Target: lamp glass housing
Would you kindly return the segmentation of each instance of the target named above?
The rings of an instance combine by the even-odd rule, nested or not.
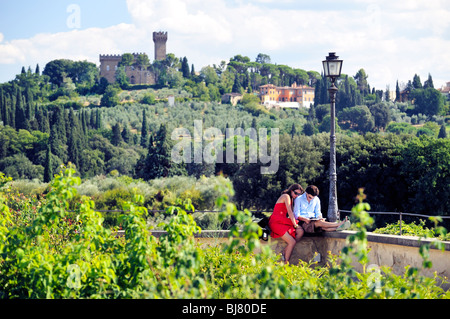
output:
[[[338,60],[338,57],[331,53],[330,54],[323,62],[324,75],[327,77],[339,77],[341,74],[342,64],[343,60]]]

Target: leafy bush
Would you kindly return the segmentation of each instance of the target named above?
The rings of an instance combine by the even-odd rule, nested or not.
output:
[[[224,245],[205,249],[196,244],[193,234],[201,232],[192,215],[186,212],[195,210],[190,200],[168,208],[165,213],[170,219],[159,226],[167,232],[158,239],[153,236],[146,222],[147,209],[142,206],[143,196],[134,192],[133,201],[124,202],[121,209],[128,212],[119,217],[124,229],[124,236],[118,239],[115,234],[116,229],[107,229],[102,226],[103,218],[94,208],[94,202],[83,195],[73,214],[68,211],[69,203],[77,194],[76,186],[82,181],[74,175],[76,171],[70,167],[54,178],[51,188],[28,227],[16,222],[13,217],[16,211],[8,206],[5,191],[0,192],[0,298],[94,298],[98,299],[137,298],[271,298],[450,298],[450,292],[445,292],[437,283],[439,278],[426,278],[419,275],[419,269],[409,267],[403,276],[394,276],[389,268],[374,269],[368,267],[366,227],[373,222],[366,211],[370,208],[360,193],[360,203],[355,206],[352,211],[357,231],[347,238],[347,243],[339,256],[331,256],[328,267],[314,267],[309,263],[300,262],[297,266],[280,264],[269,246],[260,243],[261,228],[254,223],[248,210],[238,211],[229,199],[233,192],[230,184],[222,186],[216,201],[216,208],[224,212],[220,214],[221,221],[231,217],[237,221],[230,229],[230,236]],[[424,259],[424,268],[432,267],[428,255],[429,245],[419,249]],[[352,266],[352,257],[363,265],[363,273],[357,273]],[[73,217],[74,223],[66,222]]]
[[[434,237],[438,238],[441,240],[449,240],[450,238],[449,234],[444,234],[441,232],[436,232],[436,230],[425,227],[426,221],[421,219],[417,224],[415,221],[408,223],[402,222],[401,226],[402,230],[402,235],[407,236],[429,237],[433,238]],[[400,235],[400,221],[396,222],[398,223],[393,224],[389,224],[385,227],[377,229],[373,231],[374,233],[383,234]]]

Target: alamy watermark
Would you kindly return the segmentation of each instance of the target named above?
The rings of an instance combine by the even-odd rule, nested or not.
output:
[[[66,11],[66,12],[71,14],[67,17],[66,24],[69,29],[80,29],[81,27],[81,9],[79,5],[77,4],[71,4],[67,6]]]
[[[245,163],[246,159],[246,144],[245,137],[249,137],[248,150],[248,163],[258,163],[258,158],[261,164],[268,164],[268,166],[261,166],[260,170],[261,174],[274,174],[278,171],[279,165],[279,128],[271,128],[269,136],[267,128],[260,128],[258,131],[254,128],[249,128],[245,130],[241,128],[225,128],[225,135],[220,129],[213,127],[203,130],[203,122],[195,119],[194,124],[193,137],[187,128],[178,128],[173,131],[171,135],[171,139],[179,142],[172,148],[171,155],[171,160],[175,163],[193,163],[200,164],[205,163],[209,164],[216,163]],[[224,138],[226,142],[225,153],[224,150]],[[235,136],[244,137],[235,139]],[[270,154],[268,151],[269,145],[270,143]]]

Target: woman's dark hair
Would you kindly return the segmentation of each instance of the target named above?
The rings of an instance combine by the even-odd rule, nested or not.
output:
[[[292,184],[289,188],[283,191],[282,194],[288,194],[290,196],[292,204],[293,204],[293,200],[291,195],[291,191],[301,190],[300,191],[302,195],[304,192],[304,190],[300,184]]]

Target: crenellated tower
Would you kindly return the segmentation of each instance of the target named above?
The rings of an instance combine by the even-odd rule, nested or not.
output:
[[[155,60],[165,60],[166,58],[166,44],[168,37],[167,32],[153,32],[153,39],[155,46]]]
[[[154,72],[150,69],[137,67],[135,63],[138,56],[144,53],[132,53],[134,60],[132,64],[122,67],[131,84],[148,84],[152,85],[156,83],[156,77]],[[115,83],[117,72],[119,68],[119,64],[122,60],[122,54],[99,54],[100,66],[100,77],[105,78],[110,83]],[[166,60],[166,44],[168,37],[166,32],[153,32],[153,39],[155,46],[155,60]]]

